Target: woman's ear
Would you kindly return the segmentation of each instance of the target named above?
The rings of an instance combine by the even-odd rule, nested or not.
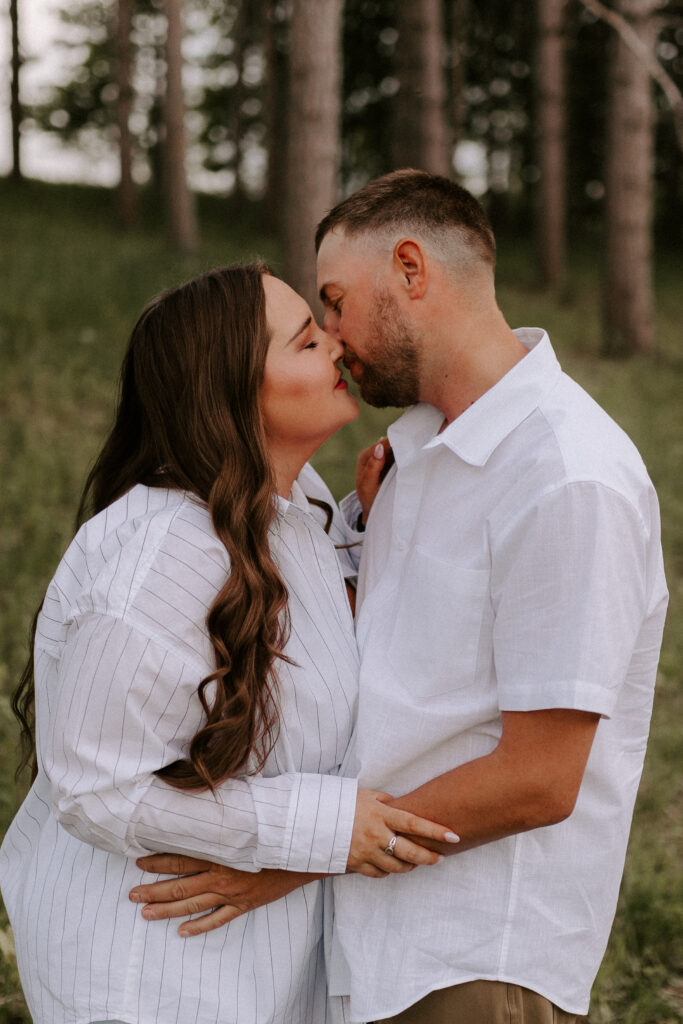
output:
[[[428,275],[427,264],[424,251],[420,244],[412,238],[402,238],[395,244],[393,255],[394,269],[403,279],[402,284],[409,298],[414,299],[422,298],[425,293]]]

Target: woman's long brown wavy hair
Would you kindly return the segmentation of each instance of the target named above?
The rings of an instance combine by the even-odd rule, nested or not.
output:
[[[284,658],[287,593],[269,550],[268,531],[275,512],[275,486],[269,462],[259,400],[269,339],[262,277],[267,268],[255,265],[218,268],[161,295],[147,306],[134,327],[122,367],[119,399],[114,425],[86,481],[76,522],[98,513],[137,484],[189,491],[208,505],[216,533],[228,551],[232,569],[206,617],[217,669],[200,682],[198,692],[207,720],[191,740],[188,758],[161,768],[157,773],[176,788],[209,788],[246,768],[251,756],[260,768],[271,747],[278,718],[274,709],[275,658]],[[12,701],[21,722],[28,764],[34,747],[34,685],[32,656]]]

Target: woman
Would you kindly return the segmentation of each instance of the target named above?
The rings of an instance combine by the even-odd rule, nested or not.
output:
[[[321,892],[317,881],[190,945],[178,937],[173,923],[148,925],[126,893],[145,878],[133,859],[154,849],[199,856],[249,871],[275,867],[320,874],[355,869],[372,875],[436,862],[437,856],[401,836],[386,853],[397,830],[442,839],[445,829],[390,808],[336,773],[349,738],[355,706],[357,661],[352,620],[336,550],[315,519],[301,486],[324,487],[305,461],[323,441],[358,412],[337,367],[342,347],[317,327],[304,300],[260,267],[220,268],[163,295],[146,307],[133,331],[123,368],[116,422],[88,479],[80,508],[95,513],[77,533],[50,585],[37,622],[35,645],[36,779],[0,850],[0,877],[16,940],[18,962],[30,1010],[36,1022],[88,1024],[93,1021],[318,1024],[326,1020],[324,973],[321,966]],[[32,668],[16,701],[26,727],[31,716]]]

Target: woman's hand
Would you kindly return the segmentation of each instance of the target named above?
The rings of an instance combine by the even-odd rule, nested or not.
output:
[[[412,841],[409,835],[452,844],[460,839],[446,827],[392,807],[386,802],[392,799],[388,794],[359,788],[347,870],[370,877],[383,877],[390,873],[401,873],[409,871],[419,865],[432,865],[442,861],[442,856]]]
[[[226,924],[243,914],[280,898],[302,885],[320,879],[322,875],[266,869],[256,873],[246,872],[195,858],[165,854],[154,854],[137,860],[137,865],[145,871],[183,876],[134,887],[128,895],[132,902],[146,902],[141,914],[148,920],[165,919],[196,914],[203,916],[182,923],[177,932],[184,937],[205,933]]]
[[[393,463],[393,454],[388,438],[384,437],[378,442],[362,451],[358,457],[356,475],[356,491],[362,510],[362,524],[366,523],[369,512],[384,477]]]

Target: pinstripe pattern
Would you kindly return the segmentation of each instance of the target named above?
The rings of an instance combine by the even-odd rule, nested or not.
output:
[[[84,1024],[97,1020],[168,1024],[321,1024],[329,1019],[322,962],[322,886],[315,882],[206,936],[183,941],[176,934],[178,921],[146,923],[126,896],[130,887],[146,879],[132,858],[155,849],[197,855],[249,871],[264,867],[343,872],[354,818],[356,782],[336,775],[347,746],[356,705],[357,653],[339,559],[296,483],[292,503],[280,501],[270,543],[288,589],[292,632],[286,651],[295,663],[280,666],[279,689],[280,728],[275,745],[261,774],[226,781],[213,793],[175,791],[152,773],[183,755],[202,718],[196,686],[214,665],[205,616],[229,569],[227,553],[215,535],[206,508],[191,496],[138,486],[83,527],[65,555],[47,592],[36,640],[37,735],[40,771],[0,850],[0,878],[14,931],[22,980],[33,1020],[50,1024]],[[308,466],[300,478],[309,493],[331,497]],[[347,541],[339,516],[332,529]]]

